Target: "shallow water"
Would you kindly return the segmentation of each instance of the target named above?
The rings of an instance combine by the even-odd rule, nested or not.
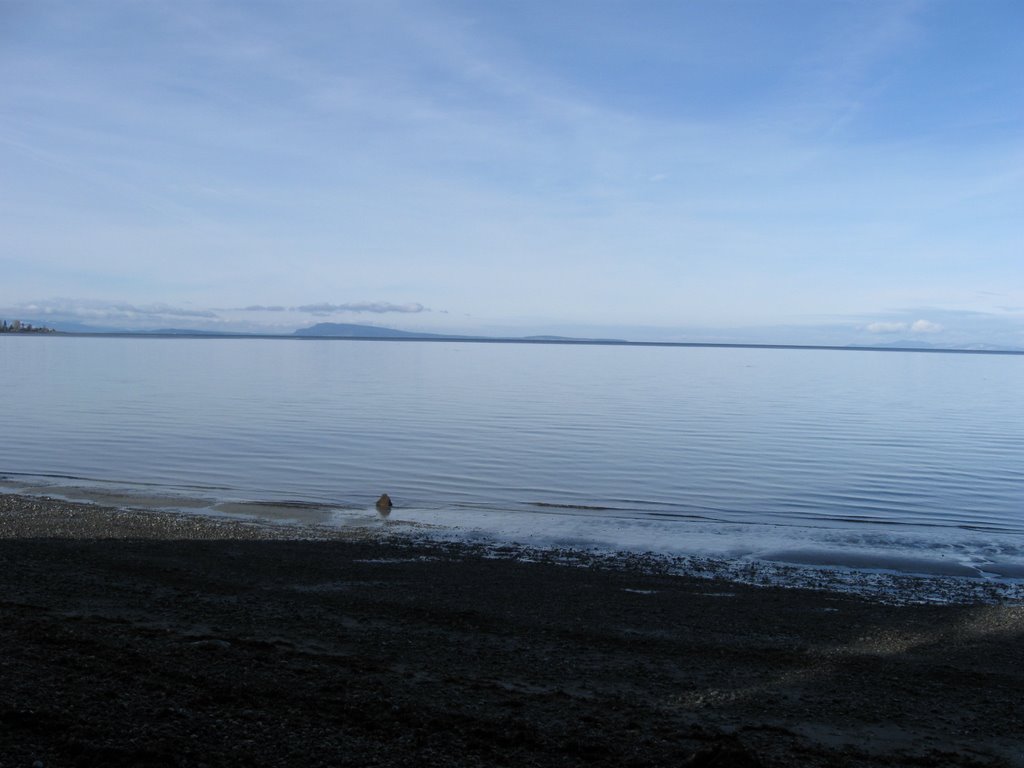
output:
[[[855,351],[389,342],[313,340],[20,337],[0,337],[0,375],[10,389],[0,403],[0,481],[9,489],[158,507],[207,508],[221,513],[339,525],[373,523],[372,502],[385,490],[395,499],[394,524],[438,525],[441,535],[479,535],[527,541],[775,559],[793,562],[865,564],[934,572],[1024,574],[1024,357]]]

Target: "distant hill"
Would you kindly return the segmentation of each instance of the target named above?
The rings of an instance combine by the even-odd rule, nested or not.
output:
[[[310,327],[298,329],[293,334],[294,336],[313,337],[363,338],[466,338],[441,334],[405,331],[383,327],[355,324],[333,323],[320,323]]]

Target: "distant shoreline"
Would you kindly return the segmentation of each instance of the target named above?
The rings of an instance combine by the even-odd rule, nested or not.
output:
[[[708,342],[673,342],[584,339],[550,339],[503,337],[448,336],[403,336],[399,337],[377,336],[334,336],[232,333],[86,332],[71,332],[53,331],[40,334],[10,334],[14,336],[38,338],[91,338],[180,339],[323,341],[386,342],[505,344],[573,346],[614,346],[637,347],[791,350],[872,352],[904,352],[921,353],[1019,356],[1024,355],[1024,350],[870,346],[866,345],[820,345]]]

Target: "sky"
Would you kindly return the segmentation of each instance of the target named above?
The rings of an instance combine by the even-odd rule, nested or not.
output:
[[[424,331],[513,335],[543,333],[650,340],[804,343],[926,343],[1024,346],[1024,3],[1017,0],[572,0],[238,1],[0,0],[0,317],[110,327],[287,332],[317,322],[361,323]]]

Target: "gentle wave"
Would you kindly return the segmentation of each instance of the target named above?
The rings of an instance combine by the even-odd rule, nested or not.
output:
[[[364,509],[384,490],[407,509],[524,516],[542,527],[550,517],[573,518],[583,538],[613,519],[624,542],[626,521],[672,526],[661,533],[683,540],[696,524],[926,529],[1024,535],[1024,358],[778,350],[372,343],[202,340],[40,338],[16,343],[0,338],[0,375],[5,381],[31,383],[24,397],[0,399],[0,474],[12,485],[142,489],[157,496],[202,497],[212,504],[295,502],[321,508]]]

